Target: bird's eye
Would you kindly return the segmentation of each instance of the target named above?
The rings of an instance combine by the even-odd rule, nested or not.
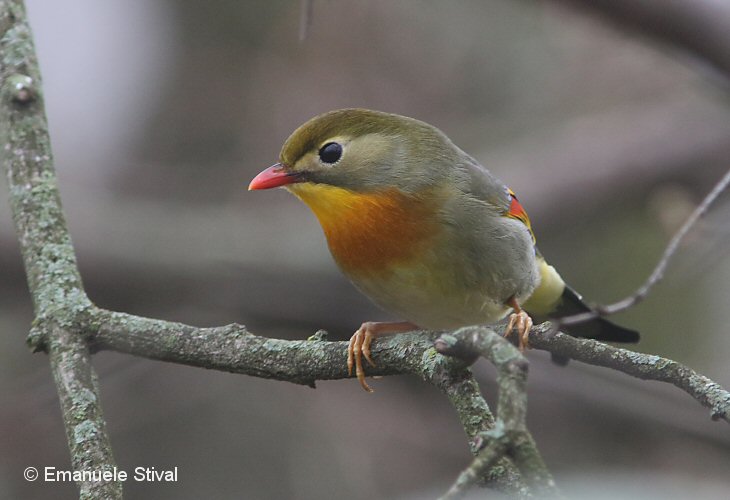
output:
[[[339,143],[331,142],[326,144],[320,148],[319,153],[319,157],[323,163],[334,164],[341,158],[342,154],[342,147]]]

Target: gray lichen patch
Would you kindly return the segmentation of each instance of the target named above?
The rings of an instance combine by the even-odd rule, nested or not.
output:
[[[520,356],[516,348],[510,344],[503,342],[501,342],[492,348],[492,359],[494,363],[498,365],[506,363]]]
[[[24,23],[18,23],[8,29],[0,40],[0,44],[3,48],[2,62],[5,67],[22,67],[26,65],[28,60],[28,54],[34,54],[32,38],[28,25]]]
[[[74,427],[74,443],[78,445],[82,444],[88,441],[96,439],[99,432],[97,425],[93,421],[89,420],[85,420],[80,423]]]
[[[79,387],[72,395],[72,399],[74,406],[83,407],[88,407],[97,403],[97,398],[95,394],[90,390],[83,387]]]
[[[432,378],[436,370],[440,355],[435,348],[432,347],[424,351],[421,359],[423,376],[426,378]]]

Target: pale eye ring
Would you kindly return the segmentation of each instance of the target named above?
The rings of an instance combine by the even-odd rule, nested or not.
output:
[[[343,150],[342,146],[336,142],[329,142],[320,148],[319,153],[319,157],[322,162],[329,164],[333,164],[340,160]]]

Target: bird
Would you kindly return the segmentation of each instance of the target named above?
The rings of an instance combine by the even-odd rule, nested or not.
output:
[[[516,330],[518,348],[526,350],[533,317],[555,318],[591,310],[581,297],[545,259],[537,248],[530,219],[514,192],[471,156],[455,145],[441,130],[423,121],[391,113],[358,108],[334,110],[312,118],[294,130],[282,146],[278,162],[256,175],[249,184],[249,191],[283,187],[304,202],[316,216],[322,228],[333,259],[352,284],[377,305],[403,321],[391,322],[364,322],[352,336],[348,345],[347,368],[351,377],[353,368],[364,391],[373,392],[365,379],[364,358],[372,367],[371,344],[376,337],[414,330],[448,330],[475,324],[491,324],[508,317],[504,337]],[[639,341],[639,333],[599,317],[568,329],[570,335],[605,341],[634,343]],[[555,358],[561,365],[568,360]]]

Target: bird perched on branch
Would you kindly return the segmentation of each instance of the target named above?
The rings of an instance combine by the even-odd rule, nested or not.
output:
[[[258,174],[250,183],[250,191],[283,186],[309,206],[319,220],[336,263],[358,289],[379,306],[406,321],[394,323],[365,322],[352,337],[348,348],[348,369],[352,375],[353,364],[362,387],[368,392],[362,357],[374,366],[369,345],[376,336],[422,328],[438,330],[497,321],[509,315],[505,336],[516,330],[520,349],[527,347],[532,320],[528,313],[542,317],[560,317],[589,309],[538,251],[528,215],[513,192],[437,128],[412,118],[363,109],[343,109],[317,116],[297,128],[283,145],[279,162]],[[614,342],[638,342],[639,334],[599,318],[571,327],[572,335]]]

